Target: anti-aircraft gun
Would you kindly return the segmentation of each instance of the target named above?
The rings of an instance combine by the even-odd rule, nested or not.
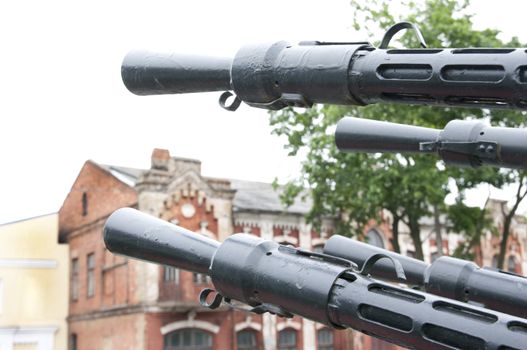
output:
[[[221,243],[126,207],[111,215],[104,228],[104,242],[111,252],[209,275],[216,290],[204,289],[198,298],[203,306],[215,309],[223,303],[255,313],[269,312],[284,317],[299,315],[335,328],[351,328],[393,343],[417,349],[524,349],[527,345],[527,281],[524,277],[478,267],[474,263],[449,257],[441,257],[431,265],[339,236],[330,237],[324,248],[324,253],[313,253],[245,234],[234,234]],[[142,95],[221,91],[220,106],[235,111],[242,102],[254,107],[277,110],[288,106],[309,107],[316,103],[355,105],[378,103],[397,103],[527,110],[527,50],[486,48],[428,49],[417,27],[407,22],[390,27],[378,48],[366,42],[339,43],[311,41],[293,45],[286,42],[247,46],[240,49],[233,59],[136,52],[128,54],[122,65],[122,78],[127,88],[135,94]],[[392,152],[437,152],[447,163],[459,165],[527,168],[527,134],[526,130],[488,127],[477,121],[452,121],[442,131],[345,117],[337,126],[336,145],[343,151]],[[422,45],[421,49],[388,49],[388,44],[395,33],[404,28],[413,28]],[[398,282],[424,289],[405,288],[387,281]]]
[[[341,253],[333,251],[333,240],[326,245],[327,254],[312,253],[247,234],[234,234],[221,243],[130,208],[123,208],[113,213],[107,221],[104,230],[105,245],[111,252],[209,275],[216,290],[204,289],[199,296],[202,305],[214,309],[225,303],[239,309],[241,303],[246,305],[245,310],[259,314],[269,312],[284,317],[299,315],[338,329],[349,328],[405,346],[418,349],[524,349],[527,342],[527,319],[428,293],[401,287],[371,278],[372,268],[379,259],[388,259],[393,276],[403,283],[406,277],[403,266],[410,265],[387,252],[376,252],[367,258],[360,267]],[[474,300],[483,301],[488,300],[490,307],[503,305],[492,304],[493,298],[507,296],[505,303],[518,301],[517,310],[524,316],[527,297],[527,280],[521,277],[495,273],[477,274],[474,264],[457,259],[444,257],[445,261],[442,267],[443,276],[430,273],[429,283],[438,288],[456,292],[462,281],[468,280],[469,291],[477,293]],[[339,237],[349,246],[350,239]],[[454,270],[449,270],[449,262]],[[415,276],[414,268],[410,272]]]
[[[351,105],[361,106],[376,103],[395,103],[497,108],[527,109],[527,53],[525,48],[427,48],[421,33],[415,25],[404,22],[395,25],[386,32],[381,44],[378,48],[367,42],[335,42],[305,41],[296,45],[283,41],[267,44],[248,45],[241,48],[233,58],[217,58],[192,55],[154,53],[145,51],[133,51],[126,56],[122,64],[121,74],[125,86],[132,92],[138,95],[174,94],[219,91],[227,91],[220,97],[220,105],[233,111],[243,102],[254,107],[277,110],[288,106],[309,107],[317,103]],[[389,49],[388,45],[393,35],[404,28],[414,28],[423,49]],[[232,104],[226,105],[227,100],[234,92],[235,96]]]

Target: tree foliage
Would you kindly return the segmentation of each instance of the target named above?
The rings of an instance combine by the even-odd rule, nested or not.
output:
[[[286,185],[282,198],[288,205],[308,187],[314,203],[308,219],[317,226],[322,217],[330,216],[336,218],[336,233],[347,235],[363,235],[365,226],[372,218],[380,221],[383,209],[392,215],[393,245],[395,250],[399,252],[398,229],[400,221],[408,226],[415,248],[416,257],[423,259],[420,220],[426,216],[431,216],[433,207],[448,217],[452,229],[465,234],[469,245],[479,241],[479,236],[488,225],[487,214],[479,209],[466,208],[462,200],[465,191],[481,183],[487,183],[497,187],[523,179],[523,173],[515,170],[506,171],[492,168],[468,169],[446,168],[431,155],[356,154],[340,153],[334,145],[334,131],[336,122],[345,116],[382,120],[442,129],[452,119],[485,118],[495,125],[522,126],[526,115],[512,111],[384,104],[364,107],[330,106],[319,106],[307,110],[289,109],[271,113],[271,124],[275,134],[287,137],[286,148],[292,156],[305,151],[301,175]],[[430,47],[486,47],[519,46],[518,40],[514,38],[510,43],[503,43],[497,37],[499,30],[489,29],[480,31],[473,29],[471,17],[467,12],[468,1],[460,2],[452,0],[402,1],[372,0],[366,1],[352,1],[354,12],[354,28],[366,30],[370,34],[389,27],[395,23],[403,20],[417,23]],[[452,189],[453,182],[460,193],[455,205],[448,207],[443,202]],[[406,33],[399,38],[399,45],[406,47],[417,47],[413,33]],[[402,4],[405,13],[398,14]],[[470,249],[459,252],[466,255]]]

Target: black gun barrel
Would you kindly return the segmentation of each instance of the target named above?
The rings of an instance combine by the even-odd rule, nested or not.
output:
[[[440,133],[440,130],[381,121],[349,117],[345,117],[338,122],[335,134],[335,141],[336,145],[340,151],[353,152],[420,152],[419,146],[421,142],[429,142],[436,141]]]
[[[308,252],[245,234],[234,234],[223,242],[212,244],[208,239],[131,209],[117,211],[109,218],[104,230],[105,243],[111,251],[159,263],[168,263],[180,268],[206,273],[210,276],[218,294],[210,304],[205,300],[210,291],[205,290],[200,297],[204,305],[213,308],[219,305],[216,301],[224,298],[226,302],[237,300],[252,307],[251,311],[258,313],[270,312],[287,317],[296,314],[336,328],[350,327],[397,344],[419,349],[521,349],[527,344],[527,320],[425,293],[406,289],[375,280],[358,272],[351,262],[333,256]],[[202,268],[210,261],[207,271]]]
[[[248,45],[241,48],[233,59],[148,53],[131,53],[125,58],[122,68],[123,81],[130,91],[141,95],[233,90],[240,100],[252,106],[270,109],[279,109],[289,106],[308,107],[315,103],[358,105],[389,102],[450,106],[462,106],[527,110],[527,67],[525,49],[498,49],[486,48],[456,49],[384,49],[376,48],[367,43],[302,42],[296,46],[282,40],[271,44]]]
[[[176,266],[191,271],[201,273],[207,273],[214,254],[219,246],[218,242],[151,216],[131,208],[123,208],[114,212],[108,219],[103,230],[103,236],[106,247],[111,252],[165,265]]]
[[[335,141],[339,150],[347,152],[414,152],[437,153],[444,160],[446,164],[477,167],[483,165],[511,168],[527,169],[527,128],[492,127],[478,120],[453,120],[448,123],[443,130],[413,126],[382,121],[345,117],[338,122],[335,134]]]
[[[232,59],[219,57],[215,58],[191,55],[164,54],[145,51],[132,51],[123,59],[121,70],[122,79],[128,90],[135,94],[140,95],[174,94],[187,93],[230,90],[230,68]]]
[[[447,256],[442,256],[430,264],[352,239],[338,235],[334,235],[329,238],[324,247],[324,253],[330,255],[350,260],[361,266],[372,256],[376,254],[385,254],[400,262],[406,275],[408,283],[424,287],[426,292],[452,299],[479,304],[491,309],[517,316],[527,319],[527,278],[493,269],[481,268],[471,262]],[[377,261],[371,272],[372,276],[392,281],[398,281],[392,264],[388,259]]]

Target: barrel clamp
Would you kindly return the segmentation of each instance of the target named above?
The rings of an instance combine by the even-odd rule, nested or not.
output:
[[[249,106],[271,110],[278,110],[282,109],[286,107],[292,107],[309,108],[313,106],[313,102],[312,102],[305,98],[302,94],[294,93],[282,93],[280,97],[277,99],[267,103],[262,103],[246,102]]]
[[[201,290],[199,297],[199,301],[202,306],[212,310],[220,307],[223,302],[233,309],[234,309],[246,312],[252,312],[258,314],[263,314],[267,312],[278,316],[280,317],[291,318],[294,316],[291,313],[279,306],[271,304],[266,303],[262,303],[254,307],[250,307],[244,306],[234,303],[230,298],[226,298],[216,291],[208,288]],[[207,302],[207,298],[215,292],[212,302]]]
[[[352,270],[358,271],[358,265],[352,261],[342,258],[326,254],[313,252],[301,249],[286,245],[281,245],[279,248],[280,250],[289,252],[290,253],[308,257],[320,260],[348,268]]]
[[[282,109],[286,107],[294,107],[309,108],[313,106],[313,103],[305,98],[303,95],[295,93],[282,93],[282,95],[277,99],[267,103],[258,103],[245,101],[249,106],[253,107],[266,109],[271,110],[278,110]],[[229,91],[226,91],[220,96],[219,101],[220,106],[224,109],[230,111],[236,111],[240,105],[242,101],[235,95]],[[232,97],[234,95],[234,99],[231,104],[227,104],[227,100]]]
[[[259,305],[250,309],[249,311],[258,314],[263,314],[267,312],[271,314],[278,315],[276,316],[287,318],[291,318],[294,316],[291,313],[279,306],[270,304],[263,303]]]
[[[433,142],[421,142],[419,145],[419,150],[424,153],[445,152],[449,152],[472,156],[482,159],[495,160],[499,160],[501,147],[497,142],[480,141],[474,142],[462,142],[440,141],[435,141]]]

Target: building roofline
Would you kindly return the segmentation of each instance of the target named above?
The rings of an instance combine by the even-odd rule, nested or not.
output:
[[[55,212],[47,213],[20,219],[15,220],[4,223],[0,223],[0,227],[10,225],[32,220],[45,217],[48,216],[54,215],[58,215],[58,211]]]
[[[104,166],[108,166],[110,167],[113,165],[107,165],[99,163],[93,160],[90,159],[86,162],[88,162],[95,166],[101,170],[108,175],[115,179],[129,188],[134,190],[135,192],[135,187],[125,182],[121,179],[120,179],[116,176],[108,169]]]
[[[198,164],[201,164],[202,162],[200,160],[192,158],[181,157],[171,156],[171,158],[175,160],[179,160],[191,162]]]

